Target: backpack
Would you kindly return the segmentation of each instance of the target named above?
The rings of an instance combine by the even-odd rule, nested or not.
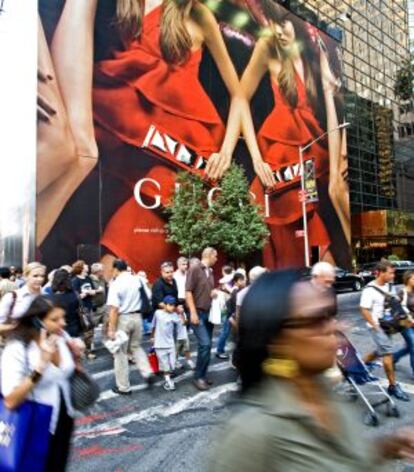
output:
[[[403,307],[399,298],[395,295],[391,293],[386,292],[382,290],[376,286],[370,285],[371,288],[373,288],[384,296],[385,300],[384,307],[384,313],[389,313],[389,316],[383,316],[379,321],[381,329],[388,335],[395,334],[400,332],[407,328],[406,322],[409,318],[407,312]]]

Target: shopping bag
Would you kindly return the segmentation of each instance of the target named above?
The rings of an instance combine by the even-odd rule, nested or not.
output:
[[[222,312],[225,308],[225,298],[223,292],[219,291],[218,292],[217,297],[213,298],[209,314],[209,322],[215,325],[220,325],[222,321]]]
[[[148,360],[150,364],[152,370],[154,374],[158,374],[159,372],[159,365],[157,356],[154,348],[151,348],[148,354]]]
[[[13,410],[7,409],[1,396],[0,397],[0,472],[43,472],[45,468],[50,437],[49,429],[52,413],[52,407],[31,400],[27,400],[17,408]]]

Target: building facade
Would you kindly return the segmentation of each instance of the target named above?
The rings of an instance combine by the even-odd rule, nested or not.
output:
[[[414,40],[414,1],[396,0],[293,0],[283,3],[293,12],[304,18],[341,41],[347,120],[351,123],[348,136],[349,178],[351,194],[351,207],[353,223],[353,245],[354,259],[360,262],[375,260],[379,257],[394,254],[403,259],[414,259],[414,234],[409,223],[414,219],[414,152],[412,98],[412,76],[406,72],[411,68],[410,51],[410,36]],[[396,218],[407,223],[398,225],[393,224]],[[372,224],[373,218],[378,224]]]

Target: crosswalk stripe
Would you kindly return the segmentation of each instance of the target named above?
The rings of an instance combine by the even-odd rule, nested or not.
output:
[[[217,372],[225,370],[232,368],[229,362],[224,362],[213,365],[209,368],[209,372]],[[98,402],[104,401],[121,396],[111,390],[106,390],[100,394]],[[192,371],[188,371],[174,378],[174,383],[176,384],[182,381],[192,377],[195,373]],[[131,391],[134,392],[144,390],[148,388],[146,384],[140,384],[131,387]],[[164,385],[164,380],[160,380],[153,385],[156,387]]]
[[[238,387],[235,381],[218,386],[205,392],[200,392],[195,395],[184,398],[168,404],[162,404],[150,407],[139,412],[131,413],[92,427],[80,428],[75,432],[75,441],[80,438],[95,438],[102,435],[114,435],[125,431],[125,426],[133,422],[151,420],[158,418],[163,418],[181,413],[193,407],[198,408],[202,406],[207,405],[216,400],[226,393],[237,391]]]
[[[100,379],[114,374],[114,369],[112,368],[96,373],[92,374],[92,376],[95,380],[99,380]],[[136,365],[131,365],[130,368],[130,372],[134,370],[138,370]],[[192,351],[191,353],[191,357],[195,357],[197,353],[197,351]],[[214,354],[218,351],[214,347],[211,352]]]

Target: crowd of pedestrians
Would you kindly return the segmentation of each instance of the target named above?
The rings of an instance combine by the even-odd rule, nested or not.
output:
[[[113,390],[118,395],[130,395],[132,391],[129,374],[130,364],[135,364],[149,389],[154,384],[156,372],[163,375],[165,391],[175,391],[174,374],[183,367],[194,371],[193,385],[200,391],[210,390],[213,381],[209,374],[214,326],[219,324],[216,358],[230,361],[238,371],[242,395],[256,392],[258,403],[279,412],[284,401],[283,413],[293,415],[304,387],[316,412],[316,419],[328,430],[333,426],[329,411],[322,411],[329,394],[312,377],[332,367],[335,361],[335,345],[331,321],[337,310],[336,295],[332,289],[335,283],[335,270],[329,263],[319,262],[312,268],[310,282],[301,281],[297,272],[268,273],[267,268],[255,266],[247,274],[244,267],[224,266],[216,283],[214,275],[218,252],[213,248],[205,248],[200,259],[180,257],[175,264],[167,261],[160,263],[160,277],[150,284],[143,269],[134,273],[124,260],[114,259],[110,281],[104,278],[105,267],[99,262],[89,265],[82,260],[49,271],[39,262],[29,263],[22,272],[19,268],[0,268],[1,391],[7,408],[14,409],[30,397],[51,406],[50,443],[54,445],[47,458],[47,470],[64,470],[68,456],[74,410],[69,393],[71,376],[81,356],[92,363],[96,357],[95,340],[100,336],[113,357],[115,380]],[[376,366],[375,361],[380,358],[389,383],[388,393],[401,401],[409,401],[409,397],[396,380],[395,363],[408,354],[414,376],[414,323],[410,315],[414,312],[414,272],[405,273],[403,288],[396,293],[394,286],[394,268],[390,262],[384,260],[378,263],[375,280],[366,285],[361,296],[360,307],[376,350],[363,359],[369,367]],[[241,416],[233,425],[239,433],[224,439],[222,446],[230,449],[241,447],[247,456],[240,455],[239,460],[256,462],[255,455],[245,443],[244,424],[255,429],[263,427],[266,434],[274,435],[275,425],[263,425],[262,413],[253,418]],[[406,315],[401,329],[387,330],[385,322],[391,311],[390,299],[398,300]],[[213,470],[235,470],[241,465],[224,451]],[[149,353],[143,348],[143,337],[149,335],[151,347],[157,359],[156,369],[150,361]],[[323,440],[318,446],[326,452],[325,461],[338,460]],[[192,362],[189,332],[194,334],[197,353],[196,362]],[[212,314],[216,300],[223,300],[219,323]],[[361,461],[360,451],[356,449],[348,459],[349,464]],[[396,335],[401,335],[405,342],[404,348],[395,350]],[[343,434],[349,437],[351,425],[343,422]],[[280,379],[287,379],[299,388],[293,394],[292,387]],[[300,371],[311,372],[299,380],[295,375]],[[231,337],[234,349],[227,347]],[[369,465],[371,460],[367,455],[364,460]],[[315,329],[320,334],[308,334]]]

